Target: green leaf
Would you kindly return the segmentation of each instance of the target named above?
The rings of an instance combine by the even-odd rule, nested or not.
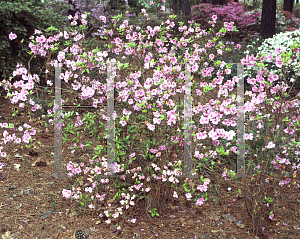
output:
[[[58,31],[60,30],[56,28],[51,25],[52,26],[46,29],[47,32],[51,31],[55,30],[53,31]]]

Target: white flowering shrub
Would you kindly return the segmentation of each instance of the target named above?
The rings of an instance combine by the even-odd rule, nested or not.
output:
[[[296,30],[296,31],[277,34],[272,38],[269,38],[263,41],[262,45],[258,48],[258,52],[256,57],[261,57],[266,56],[270,53],[273,58],[279,55],[283,52],[288,54],[291,50],[291,46],[295,43],[300,45],[300,30]],[[274,74],[278,74],[280,78],[282,78],[284,82],[289,84],[291,78],[297,80],[296,85],[300,85],[299,83],[300,79],[300,54],[299,49],[296,57],[291,59],[291,63],[287,69],[285,65],[286,72],[283,76],[277,73],[280,71],[272,61],[266,58],[263,62],[269,65],[268,66],[267,69]],[[248,66],[247,69],[249,69],[250,71],[249,74],[245,74],[246,78],[249,77],[251,78],[255,76],[258,70],[250,70],[253,67]],[[248,54],[247,50],[245,53]]]

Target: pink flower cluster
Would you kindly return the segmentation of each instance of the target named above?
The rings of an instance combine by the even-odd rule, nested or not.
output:
[[[9,135],[8,131],[6,129],[2,134],[4,138],[3,143],[6,144],[10,142],[13,142],[18,144],[22,142],[22,141],[28,144],[30,142],[31,136],[36,134],[36,130],[33,129],[29,130],[31,127],[31,126],[25,123],[23,126],[18,127],[17,131],[23,131],[23,127],[26,128],[22,137],[22,139],[16,136],[16,134]],[[12,126],[11,126],[6,123],[0,123],[0,127],[3,128],[10,128],[10,130],[14,130],[16,129]],[[3,152],[1,153],[1,146],[0,151],[0,152],[2,157],[6,157],[6,153]]]

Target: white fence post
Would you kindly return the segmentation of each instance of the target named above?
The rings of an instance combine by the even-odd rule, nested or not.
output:
[[[237,76],[239,80],[237,87],[237,149],[238,153],[236,162],[237,166],[236,169],[237,177],[245,177],[245,157],[244,134],[245,128],[244,121],[245,117],[244,110],[244,68],[243,64],[239,63],[230,63],[233,64],[237,64]],[[184,114],[185,128],[184,155],[184,176],[191,177],[192,169],[192,157],[193,149],[192,130],[192,126],[191,122],[192,118],[192,111],[191,88],[192,82],[190,81],[191,77],[191,71],[190,67],[187,63],[185,66],[186,73],[185,76],[185,98],[184,102],[185,108]]]
[[[62,111],[61,98],[61,78],[60,80],[61,69],[58,65],[56,68],[55,66],[55,95],[54,108],[55,112],[54,127],[54,157],[54,172],[52,176],[52,177],[59,178],[57,177],[62,177],[62,143],[61,122],[62,124],[61,115]]]
[[[107,115],[108,119],[107,124],[107,174],[110,175],[115,174],[115,152],[114,148],[115,144],[115,128],[113,115],[114,111],[114,79],[115,73],[113,69],[114,66],[113,63],[108,63],[107,66]]]
[[[114,110],[114,81],[113,79],[115,74],[113,68],[114,67],[113,63],[108,63],[107,68],[107,84],[108,82],[107,91],[107,115],[108,119],[106,128],[107,130],[107,167],[108,173],[107,177],[115,173],[115,152],[114,148],[115,144],[115,129],[113,116]],[[57,178],[62,176],[62,141],[61,122],[62,124],[61,115],[62,111],[61,90],[61,81],[60,77],[61,73],[61,69],[59,66],[55,68],[55,99],[54,104],[55,116],[54,125],[55,129],[54,142],[54,174],[50,176]]]
[[[192,139],[192,132],[191,128],[192,126],[191,122],[192,118],[192,109],[191,88],[191,69],[189,64],[185,64],[185,88],[184,109],[184,139],[185,137],[184,144],[184,174],[185,176],[190,178],[192,174],[192,164],[193,166],[192,157],[192,148],[193,150],[192,144],[193,140]]]
[[[238,153],[237,158],[237,178],[246,176],[245,175],[245,154],[244,135],[245,127],[244,122],[245,118],[244,103],[244,68],[243,64],[239,63],[237,63],[237,75],[239,82],[238,80],[237,87],[237,149]]]

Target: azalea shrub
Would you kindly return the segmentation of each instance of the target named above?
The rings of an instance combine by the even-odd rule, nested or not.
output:
[[[300,26],[300,22],[299,18],[296,18],[294,14],[287,11],[283,11],[283,8],[281,7],[277,7],[276,14],[276,33],[280,33],[282,32],[289,31],[298,30]]]
[[[214,15],[218,15],[218,20],[216,24],[216,29],[220,29],[222,22],[234,22],[235,26],[239,31],[239,35],[243,36],[244,35],[250,34],[258,28],[258,18],[261,14],[261,11],[246,12],[243,10],[243,6],[235,2],[231,2],[226,5],[220,5],[216,6],[208,3],[199,4],[192,7],[192,18],[195,22],[200,23],[202,28],[206,29],[211,26],[209,26],[209,19]]]
[[[274,74],[278,74],[283,80],[286,83],[291,87],[294,85],[296,89],[300,89],[300,58],[299,49],[296,49],[295,53],[298,53],[292,57],[292,46],[295,46],[295,44],[300,44],[300,30],[295,30],[297,31],[279,33],[274,36],[263,41],[262,45],[258,48],[258,52],[255,57],[262,57],[269,56],[263,61],[266,63],[266,67],[270,72]],[[244,75],[253,78],[257,74],[252,67],[248,66],[248,73]],[[284,56],[289,62],[290,60],[290,64],[282,66],[282,59]],[[275,56],[278,61],[275,65],[272,60]],[[247,51],[244,53],[249,54],[249,52]],[[284,68],[283,71],[279,68]]]
[[[133,27],[119,15],[112,18],[113,28],[105,31],[106,44],[103,49],[97,48],[84,52],[81,42],[85,36],[75,30],[69,33],[59,31],[51,38],[55,43],[70,38],[69,47],[64,46],[51,61],[51,66],[64,66],[61,75],[63,82],[71,84],[72,93],[84,102],[88,100],[95,106],[106,102],[108,90],[105,80],[110,63],[115,66],[114,83],[117,93],[117,101],[123,105],[123,110],[114,112],[112,119],[116,122],[116,163],[109,165],[102,145],[93,145],[94,153],[88,158],[88,162],[67,162],[68,175],[75,180],[72,186],[61,191],[63,196],[82,210],[93,210],[107,223],[118,222],[117,218],[128,214],[129,208],[135,205],[138,200],[146,199],[152,215],[159,204],[168,201],[179,203],[193,203],[199,207],[208,199],[211,180],[203,176],[208,168],[215,173],[219,173],[216,162],[219,157],[237,153],[236,132],[237,98],[234,87],[239,78],[235,76],[225,82],[224,75],[230,75],[232,65],[218,59],[225,51],[225,43],[220,41],[227,31],[235,30],[234,23],[224,22],[224,26],[214,35],[213,29],[208,32],[200,28],[199,24],[190,21],[187,27],[181,21],[177,26],[174,22],[175,16],[170,16],[158,26]],[[261,176],[266,178],[266,182],[274,180],[273,175],[284,165],[284,175],[290,179],[275,181],[281,186],[295,183],[292,179],[298,170],[293,161],[297,151],[295,132],[299,125],[296,111],[300,102],[295,101],[286,103],[290,109],[292,117],[287,117],[280,100],[288,85],[274,87],[273,82],[279,81],[279,76],[264,69],[257,72],[256,78],[247,78],[248,83],[253,85],[252,92],[247,92],[247,101],[245,101],[246,129],[245,133],[246,147],[245,155],[256,157],[255,173],[261,172]],[[196,179],[183,177],[183,162],[179,155],[173,154],[172,147],[177,144],[184,146],[183,118],[179,111],[184,102],[177,103],[175,96],[190,91],[201,100],[193,106],[192,114],[194,123],[192,139],[196,146],[192,156],[194,165],[192,174]],[[73,152],[91,145],[91,141],[80,143],[80,134],[97,126],[103,130],[108,119],[104,109],[99,109],[100,120],[89,114],[83,116],[75,115],[76,123],[67,120],[72,116],[72,112],[64,112],[61,126],[66,143],[72,139]],[[30,75],[24,66],[19,65],[12,75],[21,76],[23,80],[5,86],[9,92],[8,96],[13,104],[19,103],[18,108],[36,111],[42,107],[29,98],[38,79],[37,75]],[[252,213],[264,209],[263,218],[255,218],[261,222],[268,216],[271,220],[275,217],[273,200],[267,202],[262,198],[257,198]],[[30,48],[35,55],[40,55],[39,49],[43,49],[47,40],[41,31],[36,31],[31,40]],[[248,56],[240,60],[242,64],[257,67],[262,66],[262,59]],[[186,71],[185,64],[189,64],[192,75],[191,90],[184,84]],[[228,169],[220,169],[225,181],[236,177],[235,172]],[[272,58],[278,68],[291,62],[281,53],[282,59]],[[5,143],[20,142],[21,139],[5,131]],[[47,126],[53,125],[55,107],[43,118],[48,117]],[[25,143],[29,143],[34,130],[27,129],[22,139]],[[50,79],[46,90],[53,94],[53,80]],[[108,170],[115,166],[116,177],[111,179]],[[203,76],[201,82],[193,81],[193,73]],[[300,45],[291,46],[292,58],[297,52]],[[177,37],[171,35],[172,28],[177,28],[180,33]],[[217,14],[211,17],[211,25],[216,26]],[[90,71],[98,72],[98,78],[90,78]],[[272,186],[268,184],[262,188],[262,194]],[[0,126],[11,129],[15,127],[6,123]],[[16,36],[12,32],[8,37],[13,41]],[[148,17],[146,10],[142,9],[143,17]],[[48,51],[56,51],[54,46],[50,45]],[[182,54],[175,54],[178,49],[182,49]],[[101,21],[106,21],[105,16],[100,16]],[[163,193],[155,191],[159,186]],[[120,37],[113,37],[116,31]],[[135,223],[135,218],[131,218],[131,222]],[[5,151],[0,155],[5,157]],[[218,124],[224,126],[219,129]]]
[[[107,36],[111,38],[108,45],[109,52],[96,49],[86,55],[86,52],[79,56],[83,57],[88,56],[90,60],[94,59],[94,63],[84,63],[67,65],[72,68],[72,71],[67,71],[61,74],[65,82],[68,82],[71,77],[73,78],[72,82],[75,90],[80,88],[81,82],[90,83],[94,84],[98,80],[94,79],[92,83],[88,78],[84,77],[77,80],[81,70],[82,73],[88,72],[97,64],[102,63],[99,74],[105,74],[105,63],[111,62],[116,64],[119,71],[128,67],[128,64],[117,61],[112,57],[119,56],[121,51],[126,49],[125,54],[133,54],[133,58],[137,61],[140,61],[143,65],[144,70],[141,73],[138,68],[131,68],[131,73],[127,76],[130,86],[135,82],[137,83],[135,79],[141,77],[141,75],[153,68],[154,66],[163,69],[163,74],[161,77],[168,79],[170,76],[173,80],[174,74],[179,75],[180,79],[184,76],[181,72],[183,66],[176,63],[184,63],[185,58],[181,56],[180,58],[170,56],[162,57],[160,56],[168,52],[165,46],[165,41],[169,41],[169,43],[173,45],[173,55],[176,48],[182,48],[187,50],[191,48],[191,43],[183,38],[181,41],[173,40],[167,32],[176,26],[172,20],[176,16],[170,16],[170,19],[163,23],[160,27],[158,26],[153,29],[149,26],[144,30],[147,34],[146,36],[141,34],[141,27],[135,27],[136,32],[131,35],[129,33],[133,30],[132,26],[127,27],[129,22],[125,21],[118,27],[122,34],[123,35],[127,30],[126,38],[130,47],[137,47],[136,52],[126,47],[119,48],[123,44],[121,38],[112,38],[113,34],[113,30],[107,30],[106,32]],[[145,192],[149,192],[151,188],[147,187],[147,183],[151,180],[158,180],[163,179],[164,183],[168,177],[170,183],[177,187],[175,184],[180,182],[176,177],[182,174],[182,160],[176,160],[167,164],[170,166],[163,166],[166,167],[172,167],[168,170],[164,170],[163,172],[158,172],[163,165],[163,162],[160,162],[160,157],[169,146],[163,144],[163,140],[159,140],[161,145],[157,149],[152,147],[144,156],[149,157],[152,161],[151,170],[149,166],[145,169],[149,170],[148,177],[144,176],[145,171],[139,176],[139,180],[131,183],[130,169],[128,172],[128,158],[125,163],[119,158],[118,162],[115,166],[119,168],[116,173],[120,173],[121,180],[125,180],[123,184],[129,185],[133,183],[133,186],[129,188],[131,192],[134,189],[144,191],[143,185],[146,186]],[[75,44],[70,48],[71,52],[79,57],[78,53],[82,53],[82,51],[76,43],[83,38],[83,35],[79,34],[75,31],[69,35],[66,33],[60,33],[52,38],[55,42],[61,37],[68,39],[72,34]],[[94,170],[90,171],[98,174],[105,174],[105,169],[103,173],[100,171],[108,167],[107,162],[105,165],[105,158],[102,157],[101,147],[96,147],[96,159],[89,162],[98,168],[95,172]],[[76,191],[72,192],[74,199],[84,200],[84,207],[94,208],[92,200],[96,200],[100,197],[104,199],[105,195],[97,194],[91,198],[88,196],[83,198],[82,193],[78,194],[78,187],[72,187]],[[206,185],[209,184],[209,180],[203,179],[203,176],[199,182],[205,183],[199,187],[200,193],[193,191],[196,189],[189,188],[187,184],[184,187],[186,192],[186,197],[188,201],[192,199],[192,193],[202,195],[206,189]],[[34,54],[39,54],[37,46],[43,47],[45,42],[45,37],[38,31],[36,31],[37,37],[34,45],[30,45],[31,49]],[[196,29],[189,28],[188,30],[186,26],[181,26],[179,30],[183,34],[191,34],[195,31],[198,32],[197,38],[201,38],[202,34],[205,36],[209,34],[207,33],[196,26]],[[76,175],[82,171],[78,166],[85,166],[82,164],[74,164],[70,161],[68,165],[68,170],[71,170],[70,176],[72,175]],[[52,66],[59,64],[60,61],[72,63],[64,58],[67,56],[66,51],[60,51],[57,56],[57,60],[52,61]],[[124,98],[125,95],[121,97],[124,93],[118,88],[123,88],[123,83],[117,81],[116,85],[119,92],[120,99],[124,102],[128,100],[129,106],[134,102],[133,99]],[[129,115],[133,111],[127,110],[123,112],[125,118],[121,117],[119,122],[118,129],[127,125],[126,121],[129,120]],[[93,94],[92,91],[95,93],[90,87],[91,85],[86,88],[88,92],[81,92],[84,94],[80,94],[80,99],[85,100],[91,98]],[[169,40],[163,38],[163,40],[159,38],[155,40],[159,48],[152,48],[153,44],[152,41],[148,41],[152,37],[157,34],[157,37],[166,34]],[[118,145],[124,146],[125,142],[129,141],[130,145],[134,143],[133,138],[127,137],[125,138],[118,138]],[[149,102],[147,107],[149,111],[153,106],[154,110],[156,107],[163,108],[163,101],[154,101],[151,106]],[[27,74],[27,70],[20,65],[18,65],[18,69],[14,72],[14,76],[19,75]],[[192,64],[192,71],[194,72],[198,71],[199,67],[197,64],[194,64],[194,56],[190,56],[190,64]],[[169,125],[175,120],[173,111],[167,112],[169,119],[167,123]],[[120,192],[115,196],[134,199],[136,195],[125,194]],[[38,81],[38,75],[26,77],[22,76],[32,83]],[[146,103],[141,101],[139,103],[134,105],[133,110],[139,110]],[[104,185],[110,181],[106,179],[103,182],[103,180],[97,177],[96,178],[95,185],[99,183]],[[155,115],[155,124],[159,124],[161,121],[159,111]],[[42,108],[31,99],[29,104],[34,104],[34,111]],[[129,123],[128,129],[132,134],[136,134],[136,127],[132,127]],[[113,21],[114,23],[114,27],[117,28],[117,22],[120,22],[120,16],[116,16]],[[135,39],[139,39],[139,41],[145,40],[146,44],[136,45],[134,43]],[[160,85],[159,81],[160,76],[155,74],[154,70],[155,85]],[[101,96],[99,100],[95,98],[93,104],[97,105],[97,102],[102,103],[105,98]],[[144,95],[143,91],[141,88],[135,98],[136,100]],[[146,144],[149,144],[148,140],[144,138],[141,149],[147,148]],[[160,62],[157,66],[151,56],[161,58]],[[143,110],[145,115],[141,114],[138,118],[143,121],[148,119],[142,119],[147,115],[147,111]],[[76,124],[79,126],[84,122],[78,115]],[[152,132],[156,126],[147,122],[147,126]],[[202,196],[196,202],[200,206],[205,200]],[[206,69],[204,74],[208,76],[211,75],[211,68]],[[149,79],[140,82],[148,88]],[[176,191],[175,191],[168,195],[175,198],[178,197]],[[126,210],[130,205],[134,205],[134,202],[126,201]],[[169,100],[168,107],[173,107],[175,103],[171,100]],[[15,40],[15,34],[11,33],[9,36],[10,40]],[[152,94],[153,94],[152,98],[155,97],[156,93],[163,93],[160,89],[159,91],[153,91]],[[107,188],[100,186],[97,190],[99,193]],[[67,197],[71,191],[64,190],[63,195]],[[104,215],[109,218],[112,214],[105,210]],[[217,34],[217,38],[221,37],[226,28]],[[127,156],[129,156],[134,159],[139,157],[133,153]],[[12,97],[12,102],[17,103],[18,97]],[[225,62],[220,62],[217,66],[225,67]],[[211,48],[216,44],[212,43],[207,45],[207,48]],[[14,87],[18,87],[20,82],[15,82]],[[210,60],[214,59],[214,54],[210,54]],[[80,188],[82,185],[82,179],[78,181]],[[229,29],[233,29],[232,25],[226,24]],[[143,12],[144,16],[147,17],[148,15],[144,9]],[[21,93],[29,96],[27,91],[23,91]],[[54,47],[50,45],[50,50],[55,51]],[[49,85],[53,84],[52,80],[48,80]],[[169,178],[169,175],[172,170],[175,171],[170,175],[174,175]],[[104,16],[100,18],[102,21],[106,20]],[[7,89],[11,88],[12,86],[8,83]],[[52,112],[48,110],[48,114],[53,116]],[[93,191],[90,187],[86,192]],[[233,136],[231,131],[229,138],[232,138]],[[144,54],[142,48],[145,48],[146,52]],[[213,17],[213,23],[216,19],[216,16]],[[127,58],[124,55],[120,60]],[[24,107],[25,105],[21,103],[19,106]],[[115,213],[120,214],[117,210],[113,215],[114,218]],[[25,86],[31,88],[32,84]],[[203,65],[208,67],[208,62]],[[173,71],[171,64],[175,66]],[[168,66],[163,66],[166,62]],[[141,170],[139,166],[137,172]],[[139,196],[144,197],[143,193]],[[101,86],[104,83],[99,82]],[[142,183],[141,180],[147,180]],[[174,138],[173,141],[179,140]],[[222,54],[221,50],[218,54]],[[104,127],[102,123],[100,127]],[[120,157],[119,150],[118,153],[119,157]],[[122,174],[123,171],[127,173]],[[93,57],[94,53],[96,58]],[[162,113],[167,111],[163,110]],[[108,58],[109,55],[112,58]],[[178,85],[182,85],[182,81],[181,83]],[[9,96],[13,96],[10,93]],[[102,158],[103,162],[100,162]],[[74,167],[76,168],[74,172]],[[120,86],[119,83],[122,83]],[[99,63],[95,62],[99,61]],[[87,168],[83,169],[87,170]],[[89,172],[89,170],[85,172]]]

